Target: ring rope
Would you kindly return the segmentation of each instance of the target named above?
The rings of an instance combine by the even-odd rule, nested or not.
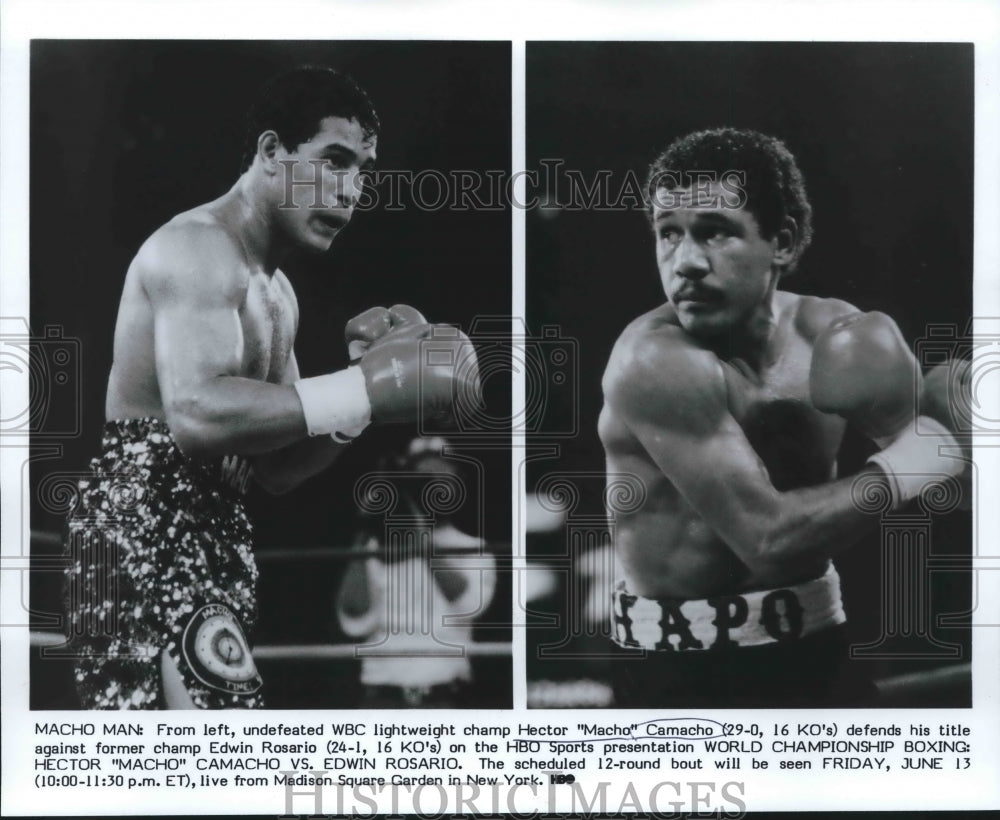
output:
[[[287,562],[305,560],[347,561],[357,558],[378,557],[382,551],[373,551],[366,547],[354,547],[325,546],[309,547],[290,546],[286,547],[262,549],[254,551],[255,560],[259,562]],[[482,546],[478,545],[457,547],[437,547],[432,544],[430,558],[458,555],[480,556],[495,555],[501,558],[510,553],[511,544],[501,543],[487,543]],[[32,530],[30,535],[32,546],[49,548],[62,550],[63,546],[62,537],[57,533],[36,530]],[[32,561],[44,561],[58,557],[49,555],[32,555]]]
[[[253,650],[254,659],[271,661],[286,660],[351,660],[357,657],[356,652],[363,644],[293,644],[289,645],[260,645]],[[473,642],[463,647],[468,657],[494,657],[511,655],[511,644],[502,642]],[[52,648],[66,646],[67,638],[59,633],[34,630],[30,632],[30,644],[32,648]],[[427,652],[415,652],[412,658],[424,655],[438,657],[433,649]]]

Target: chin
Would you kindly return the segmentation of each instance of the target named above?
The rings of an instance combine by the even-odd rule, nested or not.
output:
[[[717,324],[719,319],[718,312],[714,310],[708,310],[700,306],[692,310],[688,303],[683,303],[679,306],[675,306],[675,311],[683,327],[692,329],[705,326],[709,326]]]
[[[303,249],[314,254],[325,254],[332,246],[337,234],[330,235],[326,234],[312,233],[303,239],[302,245]]]
[[[731,328],[731,324],[723,314],[716,312],[700,312],[694,313],[681,310],[678,315],[682,328],[692,336],[703,338],[713,337],[728,332]]]

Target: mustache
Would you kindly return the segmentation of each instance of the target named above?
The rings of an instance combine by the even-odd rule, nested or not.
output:
[[[712,288],[699,285],[688,285],[677,290],[672,297],[673,301],[716,301],[722,296],[719,292]]]

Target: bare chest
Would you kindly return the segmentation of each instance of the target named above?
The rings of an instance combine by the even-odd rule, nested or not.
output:
[[[810,399],[809,376],[812,359],[812,347],[803,339],[796,337],[788,345],[776,362],[763,370],[755,371],[739,359],[723,363],[730,411],[743,429],[748,440],[768,469],[773,484],[780,490],[822,483],[830,479],[834,462],[845,425],[839,417],[827,415],[816,410]]]
[[[246,376],[274,383],[281,381],[290,357],[295,334],[295,307],[292,295],[275,279],[261,275],[251,277],[245,304],[240,314],[244,339],[242,370]]]

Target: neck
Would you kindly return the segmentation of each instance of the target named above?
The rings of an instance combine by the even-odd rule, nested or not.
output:
[[[281,238],[279,230],[267,205],[263,181],[257,178],[252,168],[240,177],[225,197],[225,206],[231,215],[232,223],[252,265],[261,267],[268,274],[274,273],[288,256],[291,249]]]
[[[772,364],[777,356],[777,347],[774,343],[780,327],[780,309],[777,303],[777,285],[780,278],[780,271],[774,271],[764,297],[747,315],[745,319],[717,340],[716,349],[720,356],[727,359],[740,358],[757,370]]]

